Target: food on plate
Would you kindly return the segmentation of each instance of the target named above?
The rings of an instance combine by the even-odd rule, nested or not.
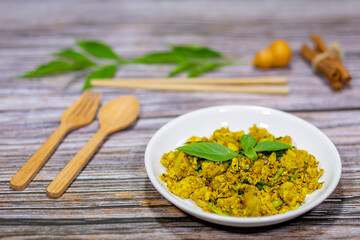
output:
[[[164,154],[161,160],[162,165],[166,167],[166,173],[159,176],[162,181],[166,182],[168,190],[184,199],[190,198],[206,212],[214,213],[227,216],[246,217],[255,217],[266,216],[284,213],[298,208],[305,200],[306,195],[322,187],[319,179],[323,173],[323,169],[319,168],[315,157],[304,150],[297,149],[296,146],[292,146],[292,140],[290,136],[276,137],[264,129],[254,125],[246,135],[244,131],[231,132],[228,128],[217,129],[209,138],[196,136],[190,137],[183,146]]]

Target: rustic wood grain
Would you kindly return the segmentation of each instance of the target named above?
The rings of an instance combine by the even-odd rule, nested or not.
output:
[[[6,0],[0,2],[0,230],[0,237],[19,239],[241,239],[289,238],[294,239],[357,239],[360,235],[360,58],[360,17],[358,13],[360,2],[355,0],[343,1],[204,1],[200,0],[172,1],[141,0],[133,1],[103,1],[97,0],[53,1],[28,0],[16,1]],[[231,228],[208,223],[188,215],[176,208],[157,192],[147,177],[143,160],[146,146],[152,135],[163,125],[181,114],[200,108],[223,104],[251,104],[275,108],[289,112],[310,122],[321,129],[335,144],[341,155],[343,167],[340,183],[332,195],[316,208],[300,217],[278,225],[258,228]],[[141,105],[140,118],[132,127],[108,137],[96,154],[63,196],[56,200],[46,197],[46,187],[98,129],[97,122],[75,131],[66,138],[45,166],[25,190],[18,193],[10,189],[9,182],[11,178],[58,126],[61,114],[80,96],[82,83],[86,72],[81,72],[29,80],[15,77],[51,59],[49,54],[63,48],[72,46],[77,39],[98,39],[111,44],[122,57],[131,58],[152,51],[165,50],[168,44],[202,44],[219,50],[231,59],[241,62],[249,62],[257,50],[266,46],[275,38],[285,38],[295,51],[290,68],[265,71],[257,70],[246,64],[232,65],[206,76],[211,77],[288,76],[291,92],[288,96],[226,93],[170,92],[142,90],[97,88],[93,90],[103,93],[102,104],[120,95],[131,94],[137,97]],[[314,32],[321,34],[325,41],[337,40],[341,44],[346,56],[344,63],[353,77],[352,83],[339,93],[331,91],[326,79],[313,73],[310,67],[296,51],[304,43],[312,44],[307,37]],[[117,73],[118,78],[164,77],[172,66],[166,66],[129,65],[121,68]]]

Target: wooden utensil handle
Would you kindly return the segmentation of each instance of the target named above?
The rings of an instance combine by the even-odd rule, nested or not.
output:
[[[60,125],[37,151],[33,155],[13,177],[10,182],[11,187],[15,190],[23,190],[31,181],[47,161],[57,147],[61,141],[70,130],[71,132],[71,127],[65,124],[60,124]]]
[[[53,198],[57,198],[61,196],[65,192],[68,187],[73,181],[84,167],[103,141],[107,134],[107,133],[100,128],[99,130],[87,143],[73,158],[55,178],[50,184],[47,189],[47,195]]]

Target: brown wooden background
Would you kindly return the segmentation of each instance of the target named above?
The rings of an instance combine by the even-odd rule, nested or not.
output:
[[[0,236],[17,238],[40,239],[58,238],[177,239],[295,238],[305,239],[356,238],[360,236],[360,130],[360,26],[360,1],[199,1],[158,1],[154,0],[114,1],[49,1],[25,0],[21,1],[5,0],[0,3]],[[342,159],[343,168],[341,181],[335,191],[325,202],[301,217],[278,225],[258,228],[233,228],[211,224],[187,215],[165,200],[154,188],[147,177],[144,166],[144,151],[151,136],[162,126],[179,115],[199,108],[222,104],[252,104],[284,110],[309,121],[327,134],[338,148]],[[49,54],[65,47],[71,47],[76,39],[99,39],[115,47],[116,51],[123,57],[135,57],[148,52],[167,49],[167,44],[201,44],[217,49],[233,60],[250,61],[257,50],[268,45],[270,41],[277,38],[287,39],[295,53],[290,68],[267,71],[257,70],[248,65],[229,66],[207,76],[212,77],[259,76],[287,75],[292,94],[285,96],[248,94],[163,92],[141,90],[93,89],[103,94],[102,103],[124,94],[134,94],[142,104],[140,118],[133,127],[113,135],[108,139],[63,197],[56,200],[46,197],[46,187],[65,165],[96,131],[98,125],[97,121],[70,134],[28,188],[20,193],[10,189],[9,180],[57,127],[62,112],[80,96],[83,73],[70,74],[40,79],[27,80],[14,77],[50,59]],[[351,86],[338,93],[332,92],[324,79],[313,74],[309,66],[296,52],[312,32],[319,32],[327,41],[339,40],[346,55],[345,64],[353,75]],[[117,73],[117,77],[164,77],[172,66],[152,66],[138,65],[124,67]]]

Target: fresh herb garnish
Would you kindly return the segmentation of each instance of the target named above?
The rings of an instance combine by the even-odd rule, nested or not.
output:
[[[264,141],[257,144],[254,149],[256,152],[271,151],[277,151],[286,149],[290,149],[293,147],[291,146],[280,142],[270,141]]]
[[[181,46],[177,46],[173,45],[172,48],[172,52],[179,56],[183,57],[184,58],[196,58],[200,59],[213,58],[224,58],[222,54],[209,48],[203,47],[196,45]]]
[[[203,74],[217,69],[223,66],[227,65],[227,63],[208,62],[205,62],[205,63],[197,65],[198,66],[193,67],[190,71],[188,75],[189,78],[192,78],[197,77]]]
[[[171,52],[160,52],[158,53],[151,53],[133,60],[132,59],[132,63],[143,64],[175,64],[180,62],[181,60],[181,58]]]
[[[78,52],[71,49],[65,49],[52,55],[62,58],[67,61],[70,61],[71,63],[71,68],[74,70],[79,70],[94,66],[95,65],[97,65],[86,56]]]
[[[244,151],[245,152],[247,152],[251,150],[256,144],[256,140],[253,136],[245,134],[243,136],[242,134],[241,140],[241,144]]]
[[[98,41],[78,41],[76,45],[80,47],[84,50],[94,56],[98,58],[109,59],[115,59],[117,60],[121,58],[113,51],[111,47],[105,44]]]
[[[88,75],[85,82],[83,86],[83,89],[88,89],[92,87],[90,83],[91,79],[112,78],[115,74],[117,69],[117,65],[104,65],[106,66],[102,66]]]
[[[119,66],[125,64],[176,64],[167,77],[172,77],[184,72],[188,72],[188,78],[196,77],[208,72],[215,70],[223,66],[231,64],[222,54],[209,48],[194,45],[180,46],[173,45],[169,51],[151,53],[134,59],[124,59],[117,55],[113,49],[108,45],[98,41],[77,41],[75,49],[64,49],[59,52],[52,54],[56,59],[40,66],[34,70],[26,73],[21,77],[25,78],[40,77],[56,74],[87,69],[92,69],[83,86],[83,89],[91,88],[90,79],[110,78],[114,76]],[[96,60],[106,59],[109,63],[105,66],[95,61]],[[110,69],[109,65],[113,66]]]
[[[276,151],[293,148],[291,146],[283,143],[271,141],[264,141],[257,144],[256,145],[256,140],[253,136],[245,134],[241,136],[241,144],[244,151],[244,154],[252,160],[254,161],[258,159],[257,154],[257,152],[272,151]]]
[[[208,142],[197,142],[176,148],[176,150],[179,150],[191,155],[207,159],[213,161],[225,161],[231,159],[235,157],[241,157],[241,155],[222,145],[216,143]],[[267,141],[261,142],[256,145],[256,139],[252,136],[244,134],[241,138],[241,144],[243,149],[243,153],[252,160],[254,161],[258,159],[257,152],[267,151],[277,151],[292,148],[292,146],[283,143],[277,142]]]
[[[188,154],[209,160],[214,161],[225,161],[233,158],[238,156],[238,154],[237,153],[222,145],[216,143],[208,142],[197,142],[199,143],[194,143],[176,148],[176,150],[179,150]]]
[[[253,148],[256,144],[256,140],[253,136],[245,134],[241,136],[241,144],[244,151],[244,154],[248,157],[253,160],[255,160],[257,159],[257,155]]]
[[[72,65],[64,61],[59,60],[55,60],[40,66],[34,70],[26,73],[21,77],[25,78],[40,77],[55,74],[57,74],[73,70]]]
[[[171,71],[168,75],[168,77],[172,77],[184,72],[185,72],[196,67],[197,64],[196,63],[188,62],[185,61],[185,62],[178,63],[178,66],[177,64],[173,70],[171,70]]]

